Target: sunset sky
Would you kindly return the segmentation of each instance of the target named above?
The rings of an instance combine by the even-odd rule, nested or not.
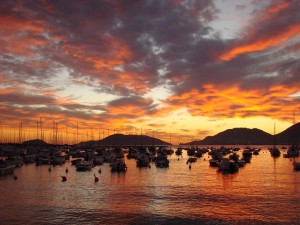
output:
[[[1,141],[42,138],[51,143],[54,128],[60,133],[62,142],[74,143],[78,132],[80,140],[98,139],[114,133],[132,134],[141,132],[174,143],[199,140],[227,129],[238,127],[259,128],[273,135],[274,123],[278,134],[299,120],[300,108],[300,1],[296,0],[283,1],[279,0],[169,0],[88,0],[62,1],[38,0],[6,0],[0,2],[0,103]]]

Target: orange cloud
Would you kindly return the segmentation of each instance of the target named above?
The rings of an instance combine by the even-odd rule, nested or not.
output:
[[[67,43],[63,46],[63,51],[65,55],[69,56],[76,67],[80,71],[84,74],[88,74],[93,76],[95,78],[100,82],[106,84],[112,85],[117,89],[121,89],[125,88],[131,89],[136,91],[134,92],[141,94],[145,93],[148,89],[149,85],[147,81],[149,77],[141,72],[140,74],[136,72],[125,72],[117,70],[116,71],[116,67],[124,65],[129,61],[133,54],[130,48],[123,43],[122,41],[115,37],[110,36],[105,39],[105,41],[109,47],[109,49],[104,55],[97,50],[87,51],[84,45],[71,45]]]
[[[0,74],[0,82],[7,82],[9,80],[7,78],[3,77],[2,78]]]
[[[296,85],[292,87],[287,87],[282,85],[278,85],[266,90],[256,90],[254,89],[244,90],[237,86],[225,87],[219,87],[216,85],[210,84],[204,86],[204,90],[201,91],[194,89],[178,96],[173,96],[168,99],[168,104],[177,107],[186,107],[193,116],[203,116],[215,118],[222,118],[243,117],[241,118],[256,116],[268,116],[272,118],[284,119],[290,116],[286,112],[293,112],[295,108],[300,107],[299,103],[293,102],[293,98],[289,97],[290,94],[295,93],[298,89]]]
[[[16,92],[16,89],[12,88],[3,88],[5,89],[0,89],[0,95],[12,93]]]
[[[0,14],[0,27],[7,33],[13,33],[17,31],[29,31],[40,32],[44,32],[46,31],[43,25],[44,22],[41,20],[28,20],[21,18],[16,18],[18,17],[12,15],[8,15]]]
[[[10,15],[0,15],[0,28],[4,34],[0,39],[2,40],[2,44],[6,49],[8,51],[14,53],[26,55],[31,55],[33,52],[33,47],[37,47],[46,46],[49,44],[49,41],[39,35],[42,33],[45,33],[46,31],[43,20],[27,20]],[[38,34],[38,38],[33,36],[32,34]]]
[[[126,102],[126,100],[123,101],[125,102],[120,102],[120,104],[113,104],[108,106],[107,109],[108,113],[112,115],[130,115],[133,117],[141,117],[149,114],[147,110],[150,105],[151,107],[152,101],[151,99],[146,99],[138,98],[138,99],[132,102]]]
[[[94,72],[100,69],[112,69],[118,65],[122,65],[126,59],[130,58],[132,54],[130,50],[126,45],[122,43],[122,41],[115,37],[110,36],[103,39],[102,41],[106,43],[109,47],[109,51],[104,54],[101,53],[99,49],[98,50],[94,49],[93,50],[89,49],[89,51],[86,50],[84,45],[70,45],[67,41],[63,47],[63,51],[65,54],[70,56],[77,60],[85,62],[90,64],[91,70],[95,70]]]
[[[300,24],[293,24],[293,25],[286,27],[286,29],[281,31],[280,33],[274,34],[267,36],[263,37],[260,39],[252,41],[251,43],[245,44],[235,47],[224,53],[220,56],[220,59],[227,61],[232,59],[241,54],[245,53],[249,53],[253,52],[260,51],[267,49],[270,47],[275,46],[281,44],[286,41],[295,36],[300,34]]]
[[[290,2],[284,2],[278,5],[274,5],[270,7],[267,9],[267,13],[276,13],[282,10],[283,9],[287,8],[290,4]]]

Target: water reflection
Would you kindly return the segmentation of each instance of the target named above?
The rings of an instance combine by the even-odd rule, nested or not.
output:
[[[125,159],[129,170],[124,173],[112,173],[108,164],[101,166],[101,175],[98,171],[99,165],[89,172],[78,172],[68,163],[64,166],[56,166],[49,172],[47,166],[26,165],[15,171],[19,179],[14,181],[12,177],[1,178],[0,213],[3,224],[160,224],[204,224],[209,222],[213,224],[262,224],[297,224],[300,204],[300,173],[293,170],[291,161],[282,157],[273,159],[266,149],[259,155],[253,157],[251,162],[234,174],[224,174],[209,166],[207,155],[200,159],[189,169],[186,163],[187,157],[185,153],[181,159],[174,155],[170,157],[170,168],[156,168],[154,164],[150,168],[137,168],[134,160]],[[67,182],[61,182],[61,175],[67,176]],[[99,182],[94,183],[94,172],[99,178]],[[67,166],[70,172],[64,171]]]

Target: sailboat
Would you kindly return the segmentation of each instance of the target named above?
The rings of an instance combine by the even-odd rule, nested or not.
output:
[[[294,145],[289,146],[289,147],[286,154],[284,154],[284,157],[287,158],[293,158],[299,156],[299,149],[298,145],[292,144]]]
[[[281,154],[280,150],[276,147],[276,138],[275,127],[275,123],[274,126],[274,143],[273,147],[269,149],[270,152],[272,157],[279,157]]]
[[[287,155],[288,158],[293,157],[293,164],[294,170],[300,170],[300,164],[299,160],[298,163],[295,158],[299,156],[299,147],[297,142],[297,138],[296,137],[297,133],[295,125],[294,112],[293,114],[293,121],[294,127],[293,125],[292,132],[293,144],[289,147],[286,155]]]
[[[294,170],[300,170],[300,162],[298,161],[299,162],[295,161],[295,157],[293,163]]]
[[[297,136],[296,138],[297,133],[294,116],[294,112],[293,114],[293,126],[291,128],[291,137],[290,137],[292,141],[292,145],[290,145],[288,149],[286,154],[284,154],[284,157],[287,158],[293,158],[299,156],[299,147],[297,141]]]

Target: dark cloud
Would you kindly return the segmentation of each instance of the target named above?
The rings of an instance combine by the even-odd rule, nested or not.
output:
[[[128,113],[126,114],[131,116],[129,117],[134,117],[148,115],[154,114],[157,110],[158,105],[153,103],[153,100],[140,97],[136,96],[132,96],[130,97],[126,97],[111,101],[107,106],[107,109],[108,113],[111,113],[118,116],[121,114]]]
[[[125,94],[129,92],[142,94],[162,82],[158,74],[158,70],[167,65],[185,58],[192,51],[193,43],[203,35],[207,34],[208,27],[201,20],[206,22],[212,20],[216,11],[213,4],[209,1],[196,1],[180,4],[170,1],[89,1],[88,5],[76,0],[71,4],[67,1],[27,1],[22,3],[9,1],[11,15],[18,19],[23,18],[30,21],[39,21],[43,31],[50,39],[48,44],[41,46],[36,46],[35,53],[41,53],[43,58],[47,57],[73,70],[74,74],[92,76],[99,82],[105,85],[114,84],[111,91]],[[45,38],[29,26],[25,34],[21,34],[26,38],[40,35],[40,38]],[[127,89],[118,84],[120,80],[137,79],[136,83],[128,84]],[[126,78],[113,68],[118,65],[122,65]],[[38,73],[51,74],[51,68],[46,71],[33,71],[32,75]],[[35,26],[39,26],[39,22],[32,22]],[[3,10],[7,10],[7,6],[2,6]],[[26,66],[22,65],[26,75]],[[17,6],[18,11],[13,10]],[[27,51],[30,46],[25,47]],[[142,87],[136,89],[137,85]]]
[[[299,68],[299,51],[300,5],[299,1],[272,1],[265,9],[253,11],[253,18],[236,39],[224,40],[210,24],[219,15],[213,1],[206,0],[192,1],[129,0],[119,1],[65,1],[25,1],[10,0],[0,2],[0,79],[4,87],[26,89],[20,93],[3,93],[0,100],[5,106],[19,104],[31,112],[34,105],[43,104],[49,107],[48,112],[58,115],[66,115],[75,118],[109,121],[118,118],[128,120],[148,115],[161,115],[186,106],[191,114],[217,117],[252,116],[256,113],[278,117],[269,110],[261,111],[246,108],[250,105],[254,108],[258,98],[264,94],[269,96],[259,102],[266,105],[274,104],[279,108],[291,103],[300,104],[294,99],[284,99],[289,95],[289,91],[296,92],[296,85],[300,85]],[[75,99],[59,99],[58,94],[48,94],[64,87],[59,76],[64,76],[63,70],[70,78],[67,85],[81,83],[90,87],[97,93],[108,93],[118,96],[117,100],[109,101],[104,105],[91,106],[77,103]],[[153,99],[142,97],[152,89],[164,85],[172,88],[172,96],[164,102],[170,108],[161,110]],[[236,10],[245,10],[247,4],[237,4]],[[38,113],[44,113],[47,108],[35,106]],[[218,105],[224,106],[225,110],[218,110]],[[217,106],[207,107],[211,102]],[[268,93],[277,93],[271,98]],[[280,87],[284,95],[278,94]]]
[[[28,94],[20,93],[8,93],[4,94],[1,94],[0,97],[0,102],[7,104],[17,104],[22,105],[33,104],[51,104],[55,103],[55,99],[51,97],[45,96],[40,96]]]

